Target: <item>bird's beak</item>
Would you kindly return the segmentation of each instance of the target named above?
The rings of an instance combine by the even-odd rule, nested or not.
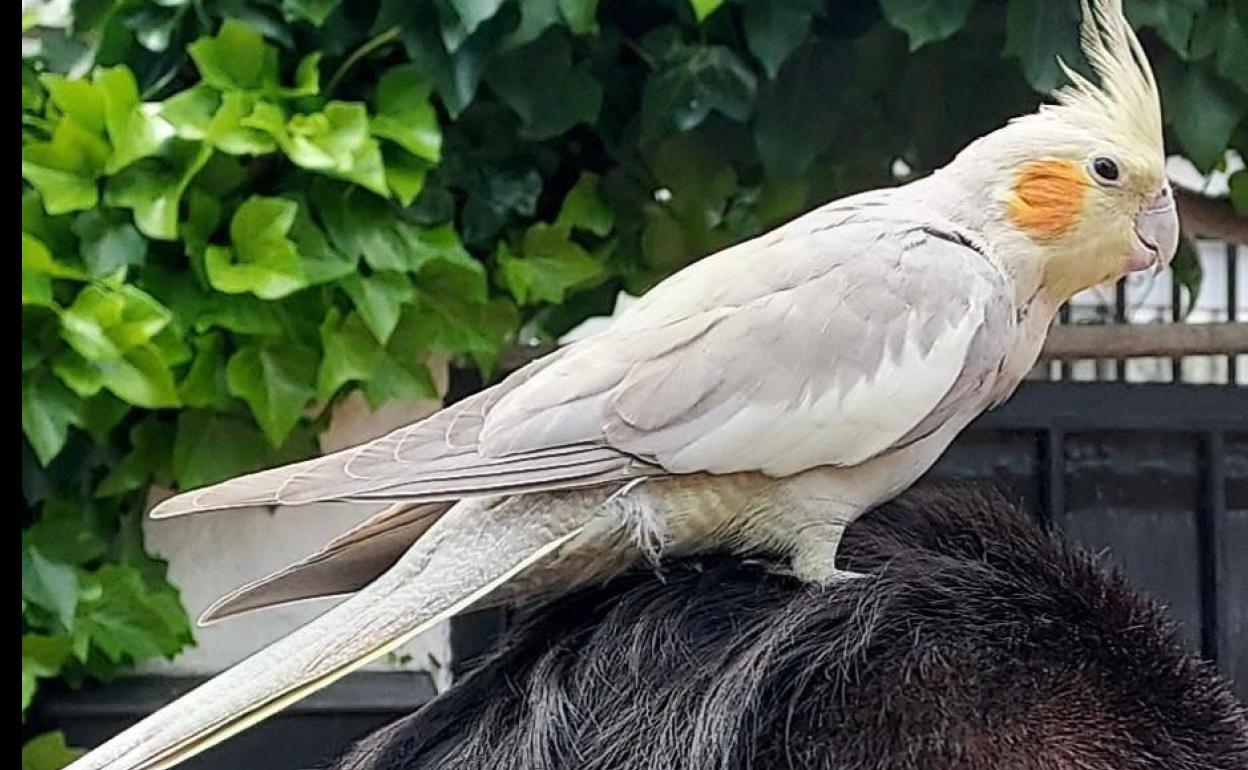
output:
[[[1162,189],[1141,211],[1135,218],[1133,242],[1128,257],[1128,270],[1133,272],[1152,268],[1156,275],[1168,267],[1176,252],[1179,239],[1179,223],[1174,196],[1168,182]]]

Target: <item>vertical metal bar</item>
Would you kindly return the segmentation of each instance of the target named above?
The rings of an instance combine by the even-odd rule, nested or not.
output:
[[[1065,381],[1069,379],[1071,363],[1064,359],[1058,363],[1058,381]],[[1069,323],[1071,316],[1071,310],[1068,302],[1062,305],[1059,311],[1059,323],[1064,324]]]
[[[1231,322],[1238,320],[1238,310],[1237,306],[1238,298],[1237,276],[1238,268],[1238,246],[1233,243],[1225,243],[1227,259],[1226,279],[1227,283],[1227,320]],[[1232,386],[1237,385],[1237,355],[1232,353],[1227,355],[1227,366],[1228,384]]]
[[[1171,323],[1180,323],[1182,319],[1182,308],[1181,304],[1182,300],[1180,288],[1178,281],[1173,272],[1171,272]],[[1182,357],[1177,356],[1171,358],[1171,372],[1172,382],[1178,383],[1182,381]]]
[[[1065,512],[1066,503],[1064,449],[1064,430],[1051,426],[1039,435],[1038,460],[1038,473],[1040,504],[1038,513],[1041,523],[1046,529],[1052,527]]]
[[[1127,323],[1126,305],[1126,281],[1124,277],[1115,284],[1115,310],[1114,319],[1116,323],[1123,324]],[[1118,357],[1114,364],[1114,379],[1121,381],[1126,381],[1126,360]]]
[[[1200,588],[1201,630],[1202,655],[1216,664],[1221,650],[1229,648],[1229,640],[1222,638],[1224,612],[1218,587],[1229,577],[1223,573],[1228,563],[1223,552],[1226,546],[1225,524],[1227,519],[1224,436],[1220,431],[1212,431],[1204,435],[1201,454],[1202,482],[1202,498],[1197,521],[1199,583]]]

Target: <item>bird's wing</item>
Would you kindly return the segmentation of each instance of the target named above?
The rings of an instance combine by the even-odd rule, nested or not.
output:
[[[607,333],[586,341],[499,399],[479,432],[479,452],[502,457],[572,440],[598,442],[658,466],[668,473],[758,471],[780,477],[816,466],[852,466],[931,434],[956,411],[984,408],[983,386],[994,377],[1015,333],[1013,303],[1004,279],[970,234],[904,207],[863,205],[822,209],[762,238],[715,255],[670,279],[627,311]]]
[[[911,207],[848,200],[805,215],[777,231],[706,258],[656,287],[605,331],[526,366],[496,386],[413,425],[353,449],[283,469],[267,471],[172,499],[156,510],[156,516],[260,503],[297,504],[328,500],[414,503],[595,485],[648,474],[755,471],[781,476],[819,465],[852,466],[933,431],[993,373],[1011,337],[1013,311],[1001,276],[966,234]]]
[[[387,570],[452,504],[436,502],[415,505],[399,504],[392,505],[330,541],[318,551],[273,573],[237,588],[216,601],[201,614],[198,624],[205,625],[259,609],[312,599],[344,595],[362,589]]]

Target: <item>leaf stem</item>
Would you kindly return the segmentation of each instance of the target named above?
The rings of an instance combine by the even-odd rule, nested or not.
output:
[[[638,43],[627,36],[623,36],[622,41],[623,45],[639,57],[645,64],[649,70],[654,71],[656,68],[656,63],[653,57],[643,48]]]
[[[325,89],[325,96],[331,96],[338,85],[349,69],[362,59],[377,50],[395,41],[400,33],[400,29],[397,25],[380,33],[364,43],[345,60],[341,64],[331,77]]]

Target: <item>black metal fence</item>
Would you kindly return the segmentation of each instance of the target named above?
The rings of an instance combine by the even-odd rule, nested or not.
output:
[[[1248,389],[1224,386],[1029,383],[1004,407],[983,417],[956,442],[929,475],[934,478],[986,480],[1013,492],[1042,520],[1122,568],[1134,582],[1166,603],[1191,645],[1234,680],[1240,697],[1248,698],[1248,484]]]

